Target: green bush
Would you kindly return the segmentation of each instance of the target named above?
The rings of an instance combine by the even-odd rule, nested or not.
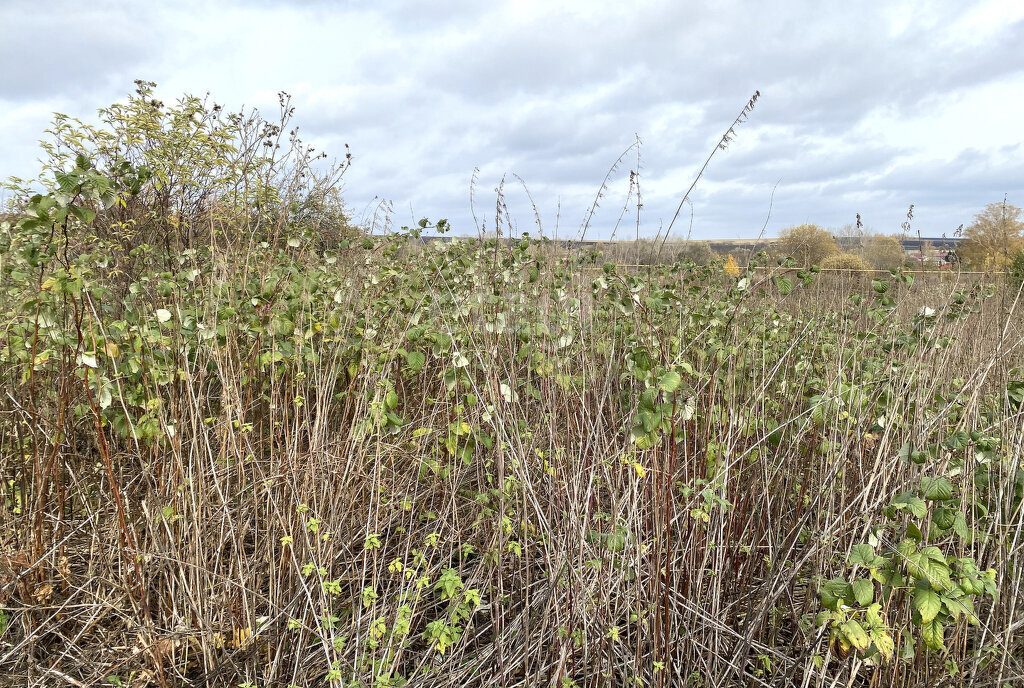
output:
[[[348,154],[336,165],[319,162],[326,156],[303,143],[292,121],[293,111],[287,94],[280,94],[280,115],[271,122],[255,111],[230,112],[206,99],[187,95],[170,104],[157,100],[152,82],[136,81],[136,91],[124,101],[99,110],[97,125],[57,113],[42,143],[43,163],[39,178],[31,182],[12,178],[6,187],[23,201],[32,195],[32,188],[62,191],[60,178],[80,157],[115,182],[124,192],[115,205],[96,217],[86,238],[89,250],[108,256],[107,270],[136,277],[155,248],[164,257],[191,250],[207,250],[212,244],[229,253],[260,241],[276,245],[298,240],[304,245],[333,246],[358,234],[339,195],[341,179],[349,163]],[[70,250],[86,250],[83,244]]]
[[[1015,290],[1019,290],[1024,284],[1024,250],[1019,250],[1014,255],[1008,270],[1008,285]]]

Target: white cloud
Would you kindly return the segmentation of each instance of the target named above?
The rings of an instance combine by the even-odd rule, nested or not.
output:
[[[1024,204],[1019,151],[1024,139],[1015,118],[1024,103],[1024,62],[1017,47],[1024,39],[1024,5],[1014,1],[856,3],[852,5],[646,2],[629,4],[516,2],[360,3],[263,1],[212,5],[193,0],[174,4],[49,3],[49,11],[0,7],[0,21],[14,29],[0,51],[5,63],[22,63],[40,29],[63,37],[27,69],[0,75],[0,95],[8,107],[0,123],[10,142],[0,152],[0,174],[32,174],[33,146],[54,107],[85,117],[131,90],[133,77],[155,80],[162,98],[209,91],[218,103],[275,111],[277,90],[293,93],[298,123],[310,141],[340,155],[347,141],[356,159],[345,186],[352,209],[373,208],[377,197],[393,199],[397,225],[414,216],[449,217],[459,232],[475,232],[468,202],[472,169],[481,168],[475,204],[493,220],[494,191],[502,176],[515,172],[525,178],[546,227],[576,230],[609,165],[638,134],[644,141],[641,164],[645,230],[652,234],[669,219],[704,159],[755,88],[762,100],[727,151],[718,154],[694,196],[694,236],[749,236],[759,232],[777,181],[769,233],[799,221],[846,224],[859,212],[882,230],[895,230],[909,202],[935,232],[960,223],[1003,192]],[[625,160],[595,219],[594,235],[608,231],[619,215],[635,160]],[[506,176],[510,205],[522,230],[533,227],[533,212],[520,189]]]

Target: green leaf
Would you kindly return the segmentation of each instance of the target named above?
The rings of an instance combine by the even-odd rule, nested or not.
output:
[[[923,625],[934,620],[942,608],[942,601],[939,595],[932,589],[930,585],[919,583],[915,588],[913,603],[913,608],[920,613]]]
[[[115,190],[110,189],[100,195],[100,199],[104,209],[109,209],[118,201],[118,196]]]
[[[824,425],[824,419],[825,403],[818,403],[811,409],[811,419],[814,424],[820,426]]]
[[[905,492],[893,499],[891,505],[897,509],[906,510],[918,518],[924,518],[927,514],[927,506],[924,500],[914,494],[909,492]]]
[[[906,529],[906,537],[914,540],[917,542],[921,542],[923,539],[923,535],[921,532],[919,527],[913,522],[909,522]]]
[[[70,205],[67,210],[85,224],[91,224],[97,214],[92,209],[76,205]]]
[[[55,172],[55,179],[60,190],[65,193],[70,194],[74,193],[80,180],[79,176],[76,174],[64,172]]]
[[[965,517],[963,513],[957,510],[952,527],[953,531],[961,538],[965,540],[970,540],[971,536],[971,532],[967,525]]]
[[[964,610],[964,605],[962,605],[957,597],[953,596],[942,595],[940,596],[946,611],[949,615],[951,621],[956,622]],[[963,599],[970,599],[966,594]]]
[[[1010,406],[1013,410],[1018,411],[1024,406],[1024,380],[1014,380],[1007,383],[1007,398]]]
[[[984,591],[984,584],[980,580],[967,576],[962,576],[959,580],[960,587],[968,595],[982,594]]]
[[[643,449],[648,449],[654,446],[657,438],[653,433],[645,434],[637,434],[636,429],[634,427],[633,438],[638,449],[645,450]]]
[[[831,591],[823,587],[819,589],[819,596],[824,607],[834,611],[838,610],[841,599],[833,594]]]
[[[912,443],[908,441],[901,448],[899,452],[899,456],[901,460],[909,462],[911,454],[913,451],[913,447]]]
[[[960,431],[947,438],[944,443],[944,446],[952,451],[958,451],[966,448],[969,444],[969,436],[965,431]]]
[[[874,598],[874,585],[869,579],[857,579],[852,586],[854,597],[859,605],[866,606],[870,605]]]
[[[908,573],[916,580],[929,583],[932,589],[938,591],[947,590],[953,587],[948,566],[939,554],[940,560],[930,555],[929,550],[939,551],[932,547],[911,555],[907,559]]]
[[[935,501],[944,501],[953,499],[953,485],[947,478],[941,477],[936,478],[924,477],[921,482],[921,489],[927,499]]]
[[[966,615],[969,624],[976,626],[980,625],[980,621],[975,612],[972,598],[967,595],[957,598],[944,598],[944,604],[951,617],[955,620],[962,614]]]
[[[792,280],[784,276],[780,275],[775,278],[776,285],[781,295],[788,295],[792,290],[794,285]]]
[[[859,564],[867,566],[871,565],[875,558],[874,549],[870,544],[858,544],[851,547],[851,551],[848,560],[850,564]]]
[[[941,623],[937,620],[933,620],[921,626],[922,633],[922,637],[929,648],[936,650],[941,650],[944,648],[943,627]]]
[[[843,579],[836,578],[831,580],[823,582],[819,589],[819,593],[822,603],[825,607],[834,611],[838,609],[839,603],[853,602],[853,590],[851,585]]]
[[[887,280],[879,279],[872,279],[872,287],[875,292],[879,294],[884,294],[889,290],[890,286],[889,282]]]
[[[588,531],[588,541],[592,543],[606,548],[611,551],[620,552],[625,548],[628,531],[621,527],[617,527],[615,533],[605,533],[595,530]]]
[[[656,391],[652,389],[647,389],[641,396],[638,403],[638,407],[641,412],[645,411],[651,414],[655,413],[655,403]]]
[[[909,557],[917,552],[917,543],[910,539],[903,539],[897,546],[897,551],[904,557],[910,558]]]
[[[170,311],[166,309],[161,308],[156,310],[156,317],[159,323],[166,323],[171,319],[172,315]]]
[[[406,362],[409,369],[413,372],[418,372],[425,366],[425,356],[422,352],[414,351],[406,353]]]
[[[994,578],[995,573],[995,569],[988,569],[985,576],[982,581],[986,595],[987,594],[994,599],[997,597],[998,591]]]
[[[938,507],[933,512],[933,522],[940,530],[950,530],[953,526],[955,522],[957,513],[955,510],[944,507]]]
[[[295,328],[294,324],[288,317],[273,317],[270,322],[270,330],[272,334],[280,336],[289,336],[294,332]]]
[[[677,390],[681,383],[681,376],[676,372],[670,370],[663,374],[659,380],[659,386],[664,392],[671,393]]]

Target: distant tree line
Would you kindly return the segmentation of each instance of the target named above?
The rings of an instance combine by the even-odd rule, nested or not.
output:
[[[851,225],[830,231],[817,224],[802,224],[784,229],[777,240],[769,240],[759,247],[700,240],[669,242],[660,254],[656,243],[642,244],[626,251],[641,263],[672,261],[691,261],[699,265],[732,257],[742,263],[746,262],[755,248],[780,256],[788,256],[800,267],[818,266],[825,269],[860,270],[889,270],[903,266],[918,269],[936,269],[956,263],[963,269],[991,272],[1007,272],[1024,282],[1024,222],[1021,209],[1004,201],[987,205],[969,227],[957,229],[955,249],[944,245],[942,240],[922,240],[909,235],[909,223],[904,224],[902,235],[884,235]]]
[[[763,250],[776,257],[790,257],[797,266],[854,271],[863,270],[889,270],[901,267],[917,269],[938,269],[955,265],[963,269],[990,272],[1007,272],[1024,282],[1024,222],[1021,209],[1004,201],[990,204],[976,216],[972,225],[958,229],[954,239],[924,239],[909,234],[909,222],[904,224],[902,235],[885,235],[852,225],[830,230],[816,224],[801,224],[784,229],[777,239],[766,239],[762,242],[742,241],[671,240],[664,243],[651,239],[617,242],[594,240],[578,242],[556,242],[567,248],[584,248],[600,251],[604,259],[615,263],[644,265],[691,262],[700,265],[732,259],[736,264],[745,265],[754,254]]]

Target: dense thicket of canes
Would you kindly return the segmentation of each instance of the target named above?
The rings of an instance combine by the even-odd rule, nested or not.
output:
[[[300,142],[287,165],[274,150],[277,132],[233,118],[217,151],[225,172],[176,177],[191,164],[176,133],[172,108],[149,102],[145,84],[129,106],[146,116],[153,145],[135,150],[68,136],[51,190],[23,200],[3,227],[0,440],[0,674],[23,685],[480,686],[1011,685],[1024,679],[1024,515],[1022,335],[1015,294],[937,274],[927,284],[900,273],[873,280],[773,265],[739,271],[679,264],[624,271],[591,255],[566,255],[540,240],[418,242],[416,229],[380,237],[355,237],[335,196],[337,177],[318,177]],[[188,100],[191,121],[222,122],[219,110]]]

